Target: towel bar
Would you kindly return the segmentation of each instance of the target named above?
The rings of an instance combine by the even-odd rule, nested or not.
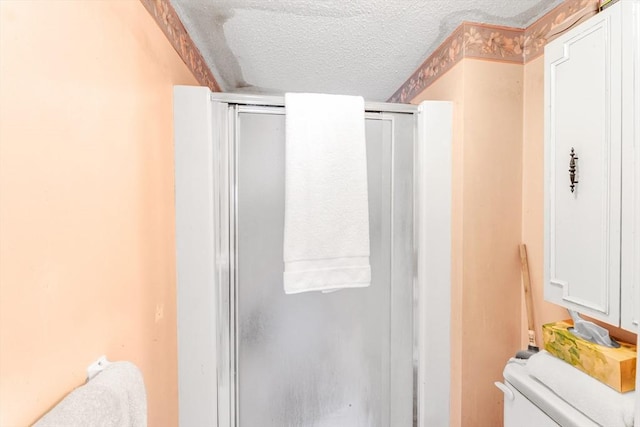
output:
[[[103,355],[90,365],[88,366],[87,371],[87,382],[95,377],[99,373],[107,366],[112,362],[108,361],[105,355]]]

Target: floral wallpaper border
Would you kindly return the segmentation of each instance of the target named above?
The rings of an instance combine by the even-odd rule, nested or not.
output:
[[[201,85],[209,87],[213,91],[220,93],[221,89],[213,74],[205,62],[200,52],[191,39],[180,19],[168,0],[140,0],[144,6],[154,19],[174,48],[197,80]]]
[[[541,55],[546,43],[583,20],[597,13],[600,0],[567,0],[524,29],[469,22],[463,22],[422,64],[404,84],[394,93],[389,102],[407,103],[450,69],[463,58],[475,58],[516,63],[525,63]],[[213,91],[222,91],[220,86],[187,32],[169,0],[140,0],[156,22],[179,55],[201,85],[209,87]]]
[[[524,61],[525,63],[541,55],[544,51],[544,45],[548,42],[554,39],[567,30],[597,13],[599,8],[599,0],[567,0],[529,26],[525,30],[525,40]]]
[[[464,22],[454,31],[392,96],[388,102],[406,103],[410,101],[463,58],[474,58],[523,64],[543,54],[545,44],[578,23],[598,12],[599,0],[567,0],[525,29],[498,26],[468,22]]]

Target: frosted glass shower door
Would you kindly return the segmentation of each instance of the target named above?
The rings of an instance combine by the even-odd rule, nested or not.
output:
[[[234,291],[235,399],[236,424],[242,427],[343,427],[400,427],[414,425],[412,250],[413,115],[398,113],[368,114],[366,124],[372,280],[371,287],[345,290],[327,294],[315,292],[285,296],[283,288],[284,164],[285,115],[282,107],[239,107],[235,113],[235,268]]]

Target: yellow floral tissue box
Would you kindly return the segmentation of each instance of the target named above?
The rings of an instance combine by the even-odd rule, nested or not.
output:
[[[574,323],[570,320],[542,325],[544,346],[547,351],[619,392],[631,391],[635,389],[636,363],[636,346],[628,343],[617,341],[621,343],[621,348],[610,348],[589,342],[574,335],[568,330]]]

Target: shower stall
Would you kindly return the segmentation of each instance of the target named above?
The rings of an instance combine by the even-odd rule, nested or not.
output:
[[[214,94],[205,88],[179,86],[174,89],[179,407],[180,426],[260,427],[365,427],[448,425],[449,377],[450,163],[451,104],[442,102],[424,103],[418,106],[367,102],[365,117],[370,233],[371,286],[329,293],[313,292],[285,295],[282,282],[283,267],[285,110],[282,97]]]

